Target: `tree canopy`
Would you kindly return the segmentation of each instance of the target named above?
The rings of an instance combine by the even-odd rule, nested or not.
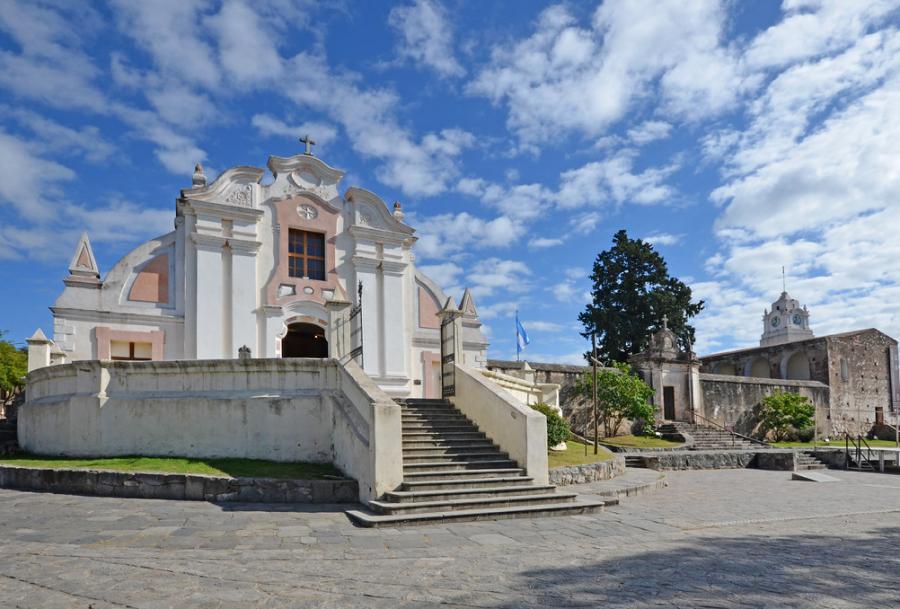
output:
[[[654,390],[635,374],[626,363],[614,363],[612,368],[599,368],[596,379],[598,398],[598,418],[602,420],[604,429],[604,437],[609,437],[616,434],[623,420],[643,421],[646,427],[651,427],[654,423],[655,408],[649,401],[654,394]],[[592,397],[594,380],[592,372],[587,372],[577,381],[576,390],[589,401]]]
[[[24,385],[24,378],[27,373],[27,355],[25,349],[17,349],[11,342],[2,339],[4,332],[0,331],[0,402],[4,403],[17,391]]]
[[[774,441],[781,441],[793,431],[799,431],[812,426],[816,410],[807,397],[795,393],[778,390],[772,394],[764,397],[761,402],[759,417],[764,430],[771,431]]]
[[[586,337],[596,331],[598,342],[598,359],[605,362],[623,362],[646,346],[651,333],[661,326],[664,315],[668,320],[668,326],[677,335],[680,349],[689,350],[694,341],[694,328],[686,322],[704,308],[704,301],[692,302],[692,290],[679,279],[670,276],[665,260],[649,243],[639,239],[630,239],[624,229],[615,234],[612,247],[600,253],[594,263],[592,275],[592,301],[579,316]]]

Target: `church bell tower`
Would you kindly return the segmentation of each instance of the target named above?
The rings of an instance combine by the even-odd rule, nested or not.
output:
[[[813,338],[814,334],[809,327],[809,312],[805,306],[801,307],[799,301],[790,297],[785,290],[778,300],[772,304],[772,309],[764,311],[763,319],[764,327],[760,342],[761,347],[771,346]]]

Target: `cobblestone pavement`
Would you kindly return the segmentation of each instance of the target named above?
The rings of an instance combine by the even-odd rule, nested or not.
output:
[[[221,506],[204,503],[79,497],[0,491],[0,607],[105,609],[118,608],[472,607],[487,608],[550,607],[644,608],[649,607],[726,608],[742,607],[889,608],[900,606],[900,476],[831,471],[839,483],[790,482],[788,472],[733,471],[669,472],[669,488],[623,501],[621,505],[595,515],[378,530],[355,529],[335,507]]]

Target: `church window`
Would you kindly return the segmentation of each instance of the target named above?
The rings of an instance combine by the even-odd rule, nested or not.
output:
[[[110,342],[110,359],[117,361],[150,361],[152,358],[152,344],[141,342],[115,341]]]
[[[317,280],[325,280],[325,247],[324,234],[294,229],[290,229],[289,233],[288,256],[288,270],[291,277],[304,277]]]

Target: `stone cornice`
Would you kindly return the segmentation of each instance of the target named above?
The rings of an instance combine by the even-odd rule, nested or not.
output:
[[[363,226],[357,224],[352,226],[348,230],[353,236],[374,241],[380,241],[387,242],[399,245],[408,245],[418,239],[406,233],[393,232],[385,229]]]
[[[368,258],[360,256],[353,256],[352,260],[354,264],[357,268],[360,268],[373,271],[377,269],[381,261],[377,259],[372,258]]]
[[[228,245],[233,251],[243,253],[250,253],[255,254],[261,246],[261,242],[245,240],[239,240],[232,238],[228,238],[227,241]]]
[[[385,274],[398,275],[402,275],[408,265],[407,263],[403,262],[385,260],[381,260],[381,267]]]
[[[192,233],[190,236],[192,242],[199,248],[207,249],[209,250],[222,248],[228,241],[228,239],[224,237],[215,235],[210,235],[199,233]]]
[[[257,208],[247,207],[241,207],[224,203],[193,199],[185,199],[183,198],[179,200],[181,213],[190,212],[192,216],[200,213],[204,213],[228,219],[234,219],[257,223],[260,222],[264,214],[263,210]]]
[[[178,316],[170,314],[156,315],[123,311],[100,311],[61,307],[50,307],[54,317],[63,317],[74,320],[129,324],[130,323],[155,324],[184,324],[183,316]]]

